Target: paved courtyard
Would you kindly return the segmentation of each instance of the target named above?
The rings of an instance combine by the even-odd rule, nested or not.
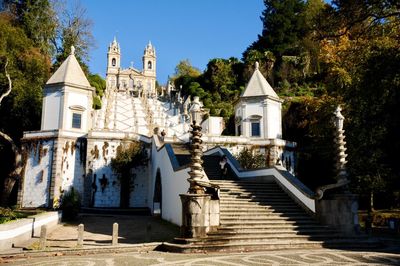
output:
[[[142,265],[243,265],[400,265],[400,254],[373,252],[357,252],[334,250],[322,249],[320,250],[296,250],[249,253],[221,254],[178,254],[158,252],[153,251],[141,253],[135,252],[127,253],[102,254],[79,256],[64,256],[33,258],[22,258],[2,262],[11,265],[51,266],[49,265],[81,266],[88,265],[93,266]]]
[[[269,251],[262,252],[240,253],[178,254],[154,251],[150,251],[160,242],[169,240],[178,235],[179,228],[155,217],[147,216],[132,216],[82,215],[81,220],[75,224],[68,224],[60,226],[49,235],[48,245],[44,252],[36,251],[25,253],[19,253],[21,247],[14,250],[14,255],[10,253],[3,253],[0,257],[0,265],[27,265],[48,266],[58,265],[89,266],[146,265],[400,265],[400,248],[397,240],[384,251],[351,251],[327,249]],[[79,222],[85,223],[84,245],[83,249],[76,248],[77,226]],[[114,222],[119,222],[119,247],[111,246],[111,229]],[[35,249],[38,239],[36,238],[25,246]]]
[[[67,223],[60,225],[52,232],[48,235],[46,249],[48,251],[61,249],[76,248],[77,244],[77,228],[79,223],[84,224],[84,248],[89,248],[106,247],[111,245],[111,239],[113,223],[116,222],[119,224],[119,244],[122,246],[128,246],[136,244],[168,241],[179,235],[179,227],[164,221],[158,217],[134,215],[135,216],[121,215],[100,215],[82,214],[77,222],[73,223]],[[33,238],[33,239],[15,250],[17,253],[19,248],[34,250],[38,248],[39,244],[39,238]]]

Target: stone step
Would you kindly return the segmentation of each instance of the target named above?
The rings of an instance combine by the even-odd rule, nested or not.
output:
[[[323,233],[310,235],[306,234],[297,234],[293,232],[288,233],[275,234],[271,233],[260,233],[256,235],[242,234],[229,235],[223,234],[211,234],[204,238],[181,239],[187,243],[215,243],[238,242],[244,242],[263,241],[267,243],[272,241],[281,240],[285,240],[289,242],[296,240],[326,240],[332,237],[334,235],[327,233]],[[347,238],[338,236],[340,235],[335,235],[336,239]]]
[[[209,243],[205,245],[201,243],[181,244],[171,243],[164,243],[158,249],[172,252],[187,253],[219,252],[237,252],[260,251],[298,249],[332,248],[347,249],[363,249],[371,250],[381,248],[382,244],[376,240],[362,239],[356,239],[349,238],[347,239],[332,239],[323,241],[301,240],[295,240],[289,241],[285,240],[265,241],[240,242],[218,243]]]
[[[279,199],[293,201],[291,198],[286,195],[279,194],[269,195],[226,195],[221,195],[220,193],[220,200],[262,200],[267,200],[269,199],[274,200]]]
[[[268,205],[273,204],[274,206],[277,205],[277,206],[285,204],[289,205],[293,205],[295,204],[292,200],[288,199],[267,199],[260,201],[255,200],[257,199],[220,199],[220,203],[221,205],[226,204],[245,204],[264,205]]]
[[[237,190],[256,191],[270,191],[268,190],[275,191],[282,191],[282,189],[277,185],[267,185],[267,186],[262,184],[258,185],[227,185],[215,184],[217,185],[225,191],[229,189],[230,190]]]
[[[262,201],[280,201],[289,202],[293,202],[293,200],[287,197],[280,196],[280,197],[261,198],[256,198],[258,197],[252,198],[248,198],[244,197],[242,198],[236,197],[232,197],[228,198],[222,197],[221,196],[220,201],[224,202],[228,201],[237,202],[242,202],[251,201],[255,202]]]
[[[230,186],[220,185],[216,184],[220,187],[221,190],[225,192],[229,190],[230,191],[234,192],[241,191],[255,192],[272,191],[284,191],[278,185],[274,186],[269,186],[271,185],[265,186],[266,185],[250,186]]]
[[[182,253],[193,253],[216,252],[238,252],[259,251],[296,249],[311,248],[323,248],[323,242],[319,241],[303,241],[289,244],[285,241],[275,241],[270,243],[262,242],[236,243],[222,243],[224,244],[217,243],[206,245],[200,243],[196,244],[183,244],[167,243],[163,243],[160,249],[171,252]]]
[[[288,220],[280,219],[258,220],[247,220],[229,219],[225,219],[220,221],[221,226],[229,227],[236,226],[240,226],[244,227],[253,226],[256,228],[256,225],[261,226],[265,227],[263,228],[268,228],[273,225],[276,227],[280,227],[288,225],[298,226],[303,225],[313,225],[315,226],[319,225],[316,221],[310,220]]]
[[[222,196],[260,196],[258,197],[265,196],[283,195],[287,196],[284,192],[280,191],[268,191],[250,192],[241,190],[235,191],[222,191],[221,189],[220,194]]]
[[[259,205],[249,204],[249,206],[237,206],[225,205],[221,206],[220,204],[220,209],[221,213],[234,211],[235,212],[245,212],[243,213],[252,212],[256,212],[260,211],[260,212],[264,211],[277,212],[277,213],[286,212],[299,211],[299,207],[295,205],[291,205],[284,207],[277,207],[271,208],[273,207]]]
[[[244,234],[248,235],[269,234],[292,234],[290,233],[297,234],[326,234],[327,232],[336,234],[338,232],[335,230],[330,228],[320,227],[308,227],[303,228],[289,227],[279,227],[255,228],[251,227],[245,228],[228,228],[220,227],[217,231],[208,233],[208,235],[237,235]]]
[[[245,203],[237,203],[239,204],[232,203],[228,203],[220,204],[220,208],[221,212],[232,212],[230,211],[238,212],[242,212],[246,213],[251,212],[259,212],[257,211],[264,212],[262,211],[270,212],[274,212],[279,213],[288,211],[289,212],[298,211],[296,212],[301,212],[306,213],[298,206],[292,203],[282,204],[284,203],[280,204],[277,203],[268,205],[269,204],[264,204],[251,202],[247,202]]]
[[[277,217],[308,217],[310,216],[306,216],[304,212],[296,212],[294,211],[289,213],[285,212],[262,211],[244,212],[239,212],[231,211],[229,212],[222,212],[220,215],[221,218],[232,217],[272,217],[270,216]]]
[[[304,221],[315,221],[311,218],[306,216],[290,217],[276,216],[261,215],[257,216],[221,216],[220,218],[220,222],[222,223],[234,221],[247,223],[250,222],[258,222],[270,221],[268,222],[276,221],[280,222],[291,221],[297,221],[295,222]]]
[[[287,194],[280,192],[265,192],[255,193],[239,192],[235,193],[229,192],[220,192],[220,196],[223,197],[228,197],[232,198],[239,197],[257,197],[261,198],[266,197],[277,197],[275,196],[283,197],[281,196],[289,198],[289,196],[287,196]]]

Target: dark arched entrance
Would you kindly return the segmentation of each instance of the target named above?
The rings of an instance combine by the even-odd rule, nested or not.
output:
[[[162,187],[160,170],[158,169],[157,171],[154,189],[153,204],[153,214],[156,215],[161,215],[162,213]]]

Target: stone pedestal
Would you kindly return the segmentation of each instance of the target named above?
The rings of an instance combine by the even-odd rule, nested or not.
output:
[[[179,194],[182,202],[182,215],[181,238],[194,238],[205,237],[208,232],[211,231],[219,225],[219,200],[211,200],[211,195],[205,194]]]
[[[333,227],[337,229],[346,234],[353,234],[357,232],[359,224],[358,223],[358,214],[357,216],[358,206],[357,195],[351,194],[334,194],[320,200],[316,201],[316,213],[317,217],[322,224],[328,225]]]

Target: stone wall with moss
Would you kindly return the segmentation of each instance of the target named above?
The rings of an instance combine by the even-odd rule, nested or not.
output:
[[[120,207],[120,183],[119,176],[111,170],[111,159],[116,157],[117,148],[123,140],[97,139],[88,139],[88,158],[87,165],[91,182],[86,186],[91,186],[86,191],[86,205],[94,207]],[[148,190],[149,174],[148,167],[146,166],[133,170],[132,173],[132,184],[130,198],[130,207],[148,207]]]
[[[51,176],[51,170],[53,155],[54,141],[51,139],[46,140],[40,139],[30,141],[24,144],[24,152],[26,157],[25,168],[22,181],[22,190],[23,192],[20,204],[24,207],[49,207],[49,192]]]

